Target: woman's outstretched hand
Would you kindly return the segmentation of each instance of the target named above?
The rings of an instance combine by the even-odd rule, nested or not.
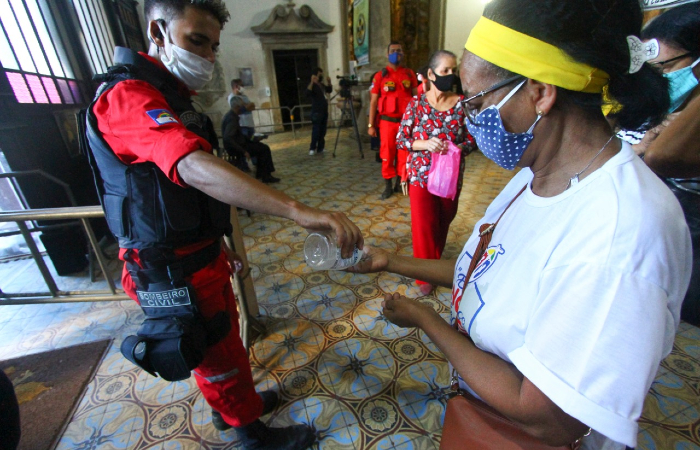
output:
[[[383,304],[383,315],[392,323],[403,328],[418,327],[420,320],[435,312],[431,307],[421,303],[414,299],[410,299],[397,293],[392,294],[385,294]]]
[[[231,269],[231,273],[237,273],[242,271],[244,266],[243,262],[241,257],[226,244],[225,241],[222,241],[222,247],[226,255],[228,263]]]
[[[363,255],[360,262],[353,266],[346,269],[345,270],[349,272],[362,273],[371,273],[383,271],[387,268],[390,255],[385,251],[381,249],[365,245],[363,248]]]

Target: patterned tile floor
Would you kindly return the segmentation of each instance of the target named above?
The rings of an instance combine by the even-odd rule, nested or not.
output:
[[[264,421],[274,425],[304,422],[316,427],[320,449],[438,449],[448,374],[444,357],[425,335],[417,331],[397,328],[382,319],[380,304],[382,292],[398,292],[413,297],[421,296],[413,280],[390,274],[354,275],[341,272],[312,272],[304,265],[301,249],[306,233],[287,220],[257,214],[239,215],[267,333],[251,347],[250,359],[258,389],[279,391],[282,401]],[[123,337],[135,332],[143,316],[133,302],[0,306],[0,360],[102,338],[114,338],[115,342],[88,388],[57,449],[237,449],[236,432],[218,432],[211,424],[210,413],[192,379],[176,383],[163,382],[136,369],[120,355],[118,348]],[[361,228],[368,243],[402,254],[411,255],[409,199],[396,195],[385,201],[378,199],[382,186],[374,153],[366,150],[366,159],[360,159],[354,142],[343,134],[337,155],[307,155],[308,133],[301,133],[296,140],[288,133],[269,138],[281,182],[276,187],[313,206],[346,212]],[[672,354],[664,361],[648,397],[640,427],[638,449],[700,449],[700,329],[682,323]],[[469,157],[459,211],[449,233],[445,257],[455,257],[486,206],[508,180],[509,175],[477,154]],[[0,285],[6,292],[34,289],[42,282],[30,259],[0,265]],[[434,294],[420,298],[447,317],[450,291],[439,288]],[[89,284],[84,277],[62,277],[57,280],[73,289]],[[335,139],[335,130],[330,130],[329,142]]]

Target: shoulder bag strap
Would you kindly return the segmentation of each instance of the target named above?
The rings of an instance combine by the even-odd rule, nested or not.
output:
[[[467,274],[466,273],[465,283],[468,283],[472,274],[481,258],[483,254],[487,249],[492,237],[493,232],[505,213],[515,201],[525,190],[527,186],[526,184],[510,202],[501,214],[495,223],[491,224],[485,223],[480,226],[479,231],[480,240],[473,254]],[[457,321],[455,321],[455,329],[457,326]]]

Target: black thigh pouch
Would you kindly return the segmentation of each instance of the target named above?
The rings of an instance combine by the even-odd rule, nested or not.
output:
[[[202,362],[208,345],[212,345],[222,339],[230,329],[228,312],[222,311],[209,322],[205,322],[197,309],[195,292],[191,285],[183,282],[181,287],[173,287],[173,283],[169,282],[150,283],[147,290],[137,290],[138,299],[146,317],[136,335],[128,336],[121,345],[121,352],[126,358],[152,375],[158,375],[167,381],[177,381],[189,378],[190,372]]]

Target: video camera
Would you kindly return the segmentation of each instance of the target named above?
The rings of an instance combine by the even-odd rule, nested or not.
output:
[[[340,91],[340,97],[347,98],[351,96],[351,87],[358,85],[359,80],[356,79],[354,75],[349,76],[337,76],[335,77],[341,81],[339,81]]]

